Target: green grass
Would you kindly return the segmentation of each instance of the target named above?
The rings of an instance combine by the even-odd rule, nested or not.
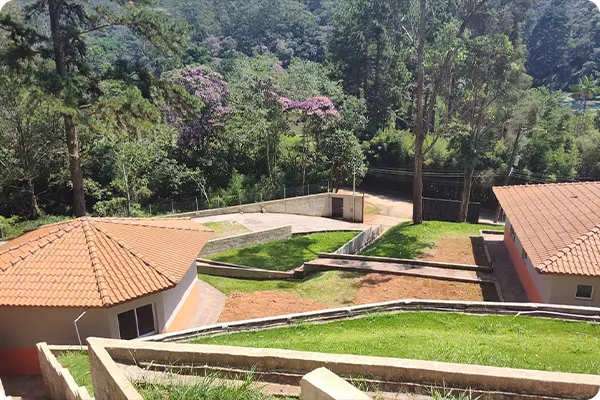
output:
[[[218,261],[261,268],[280,271],[288,271],[297,267],[308,261],[315,259],[319,252],[333,252],[359,233],[351,230],[350,232],[335,232],[319,233],[297,236],[290,238],[232,250],[211,255],[206,258]]]
[[[208,375],[204,377],[200,377],[198,381],[191,384],[176,383],[168,385],[151,383],[134,383],[134,385],[145,400],[275,400],[274,396],[265,393],[259,390],[255,384],[251,374],[247,374],[241,382],[234,383],[221,380],[215,375]],[[289,398],[279,398],[284,400]]]
[[[600,374],[600,325],[582,322],[573,322],[521,316],[481,316],[450,313],[416,312],[406,312],[397,314],[379,314],[357,319],[321,324],[303,324],[290,327],[251,332],[238,333],[198,339],[193,342],[198,343],[264,348],[276,348],[320,352],[404,358],[552,371],[593,374]]]
[[[484,224],[457,223],[436,221],[427,221],[419,225],[415,225],[410,222],[404,222],[395,226],[390,229],[380,238],[361,252],[361,255],[411,259],[415,258],[422,254],[429,249],[433,248],[437,240],[443,237],[453,237],[478,236],[481,229],[495,229],[500,230],[503,228]]]
[[[85,386],[87,389],[89,394],[93,396],[93,387],[90,372],[90,368],[88,356],[86,351],[71,351],[65,352],[56,357],[61,365],[69,370],[75,381],[80,386]]]
[[[34,220],[29,220],[19,221],[17,217],[5,218],[0,215],[0,240],[6,240],[11,239],[20,235],[26,230],[33,229],[44,225],[71,219],[73,217],[47,215]]]
[[[360,278],[363,274],[350,272],[332,271],[313,274],[309,277],[301,281],[279,281],[275,280],[265,281],[258,281],[237,279],[205,275],[199,275],[200,279],[206,282],[228,296],[233,292],[251,292],[271,290],[291,293],[301,298],[314,301],[334,307],[345,306],[352,303],[358,292]]]
[[[214,231],[214,233],[211,238],[213,239],[231,236],[251,232],[251,230],[240,224],[234,221],[221,221],[219,222],[206,222],[202,223],[202,225]]]
[[[373,214],[377,215],[381,214],[381,212],[378,208],[373,205],[369,204],[365,204],[364,214]]]

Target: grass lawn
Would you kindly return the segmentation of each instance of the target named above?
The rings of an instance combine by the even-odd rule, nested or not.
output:
[[[412,222],[403,222],[391,228],[380,238],[361,252],[361,255],[411,259],[415,258],[422,254],[427,250],[433,248],[437,240],[444,237],[452,238],[479,235],[480,229],[493,229],[502,230],[502,227],[491,226],[483,224],[458,223],[435,221],[426,221],[419,225],[413,225]]]
[[[381,214],[381,212],[376,206],[369,204],[365,204],[364,214],[372,214],[377,215]]]
[[[300,282],[271,280],[269,281],[258,281],[237,279],[205,275],[199,275],[200,279],[206,282],[228,296],[233,292],[251,292],[271,290],[291,293],[301,298],[314,301],[334,307],[346,306],[352,303],[359,289],[359,284],[360,278],[363,274],[351,272],[333,271],[329,271],[313,274]]]
[[[207,256],[206,258],[218,261],[261,268],[280,271],[288,271],[297,267],[308,261],[315,259],[319,252],[331,252],[337,249],[359,233],[355,231],[336,232],[317,233],[299,236],[295,236],[289,239],[285,239],[232,250]]]
[[[378,314],[358,319],[319,324],[303,324],[290,327],[251,332],[236,333],[194,340],[193,343],[199,343],[264,348],[275,348],[307,351],[392,357],[529,369],[594,374],[600,374],[600,325],[581,322],[571,322],[521,316],[481,316],[450,313],[416,312],[406,312],[397,314]]]
[[[251,232],[251,230],[240,224],[234,221],[222,221],[218,222],[207,222],[200,224],[214,231],[214,233],[211,238],[212,239],[220,238],[225,237],[237,235],[245,233]]]
[[[88,356],[86,351],[71,351],[65,352],[56,357],[61,365],[69,370],[75,381],[80,386],[85,386],[87,389],[89,394],[93,396],[93,387],[90,372],[90,368]]]

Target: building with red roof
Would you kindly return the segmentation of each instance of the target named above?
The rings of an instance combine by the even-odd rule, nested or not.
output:
[[[185,328],[200,297],[195,260],[213,232],[192,220],[172,219],[123,219],[83,217],[41,227],[0,245],[0,373],[36,374],[40,369],[34,344],[44,341],[49,343],[66,345],[84,343],[88,336],[130,339]]]
[[[499,187],[493,189],[506,215],[505,236],[504,241],[530,301],[535,302],[566,304],[586,306],[600,306],[600,295],[596,292],[600,287],[600,182],[565,183]]]

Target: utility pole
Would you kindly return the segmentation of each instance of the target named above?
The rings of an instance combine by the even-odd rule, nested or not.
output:
[[[516,155],[512,161],[512,163],[507,174],[504,179],[503,186],[507,186],[509,181],[509,179],[514,169],[514,168],[518,166],[520,160],[520,156]],[[501,211],[501,207],[500,203],[498,203],[494,217],[494,223],[497,223],[499,219]]]

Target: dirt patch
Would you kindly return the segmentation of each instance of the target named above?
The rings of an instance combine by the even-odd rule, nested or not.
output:
[[[275,291],[258,291],[250,293],[233,292],[228,296],[223,310],[219,318],[219,322],[225,322],[266,317],[324,309],[328,308],[328,306],[314,301],[302,299],[292,294]]]
[[[488,262],[485,251],[483,238],[479,237],[464,237],[462,238],[442,238],[438,240],[434,248],[429,252],[420,256],[419,259],[431,261],[487,266]]]
[[[448,300],[489,301],[499,301],[494,285],[487,283],[477,284],[479,283],[456,282],[445,280],[417,277],[370,273],[361,279],[359,292],[352,303],[357,304],[362,304],[410,298],[417,299]]]
[[[40,400],[51,399],[45,387],[44,382],[41,376],[1,376],[0,380],[4,388],[6,395],[30,400]]]

